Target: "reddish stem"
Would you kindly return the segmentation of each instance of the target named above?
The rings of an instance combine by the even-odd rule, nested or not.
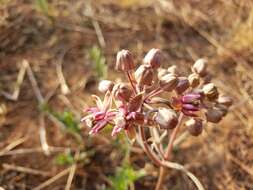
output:
[[[167,162],[170,158],[170,154],[171,155],[173,149],[173,145],[176,138],[176,136],[179,131],[183,118],[183,114],[181,113],[179,117],[179,121],[177,125],[173,130],[172,134],[170,136],[169,143],[164,156],[164,158]],[[161,187],[163,183],[165,176],[165,171],[166,167],[162,166],[160,168],[158,181],[156,185],[156,190],[161,190]]]

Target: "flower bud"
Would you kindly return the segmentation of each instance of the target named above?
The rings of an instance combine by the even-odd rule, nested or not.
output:
[[[207,83],[209,84],[204,85],[202,89],[204,94],[209,100],[213,100],[217,98],[219,94],[218,93],[217,87],[212,83]]]
[[[206,59],[198,59],[194,64],[192,67],[192,71],[195,73],[199,74],[200,76],[204,76],[206,75],[207,61]]]
[[[221,104],[217,104],[216,106],[215,104],[215,108],[216,108],[222,112],[223,114],[223,118],[228,112],[228,107],[225,105]]]
[[[162,52],[158,49],[152,48],[154,49],[152,49],[148,52],[144,58],[144,63],[149,65],[154,69],[156,69],[160,67],[162,61],[163,55],[162,57]]]
[[[220,96],[219,96],[217,101],[218,103],[226,106],[229,107],[233,104],[233,101],[231,97],[222,95]]]
[[[200,82],[200,79],[198,74],[194,73],[193,73],[189,75],[188,78],[189,82],[191,87],[194,88],[198,86]]]
[[[98,86],[98,90],[103,93],[107,92],[108,90],[111,91],[112,91],[114,84],[112,81],[107,80],[104,80],[100,81]]]
[[[180,77],[179,80],[178,85],[177,83],[176,89],[175,89],[178,94],[182,94],[184,92],[189,88],[190,84],[187,78],[185,77]]]
[[[159,84],[160,84],[160,88],[161,87],[166,91],[170,91],[174,90],[178,83],[178,77],[177,79],[176,75],[172,74],[167,74],[165,75],[161,78]]]
[[[126,50],[122,49],[124,50],[122,50],[117,53],[116,62],[116,70],[123,71],[129,71],[134,69],[135,67],[135,66],[134,62],[133,57],[130,51]]]
[[[159,108],[159,109],[155,117],[155,120],[162,129],[171,129],[175,128],[178,122],[178,117],[175,111],[171,109],[165,108]]]
[[[158,79],[161,79],[164,75],[168,74],[168,71],[166,69],[162,68],[158,68],[158,74],[157,75]]]
[[[201,119],[195,118],[193,118],[189,120],[184,124],[186,125],[188,130],[191,135],[196,136],[200,135],[202,132],[203,128],[203,124]]]
[[[213,123],[217,123],[220,122],[224,114],[222,111],[216,108],[212,108],[214,109],[208,109],[206,113],[205,112],[206,118],[206,120]]]
[[[172,74],[173,74],[177,75],[178,73],[178,67],[175,65],[171,65],[173,66],[168,67],[167,71]]]
[[[140,86],[146,85],[150,86],[152,84],[153,78],[154,73],[153,72],[152,68],[146,65],[142,65],[136,70],[135,74],[135,78],[137,82]]]
[[[123,101],[127,101],[127,102],[129,101],[131,96],[132,96],[133,92],[129,85],[122,83],[120,84],[118,84],[114,86],[113,90],[115,98],[120,100]]]
[[[213,77],[212,74],[209,73],[207,74],[203,77],[202,76],[203,84],[207,84],[210,83]]]

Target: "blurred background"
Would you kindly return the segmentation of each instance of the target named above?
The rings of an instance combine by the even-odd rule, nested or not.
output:
[[[175,152],[173,160],[183,164],[198,177],[207,190],[253,190],[253,42],[253,1],[246,0],[118,0],[0,0],[0,189],[12,190],[21,189],[48,189],[53,190],[68,189],[107,190],[111,189],[122,190],[128,189],[145,190],[154,189],[158,171],[137,145],[131,147],[124,135],[111,139],[109,129],[91,138],[88,134],[88,129],[80,123],[83,108],[92,105],[90,94],[98,93],[96,87],[99,79],[117,79],[122,75],[114,71],[115,58],[117,51],[123,48],[131,50],[140,63],[143,56],[151,48],[161,48],[167,60],[163,64],[164,68],[176,64],[184,72],[188,71],[196,59],[204,57],[208,59],[210,72],[216,85],[225,93],[233,97],[235,102],[229,114],[217,125],[209,124],[202,135],[197,138],[193,137],[186,139]],[[176,190],[192,190],[196,188],[183,173],[171,170],[165,181],[165,189]]]

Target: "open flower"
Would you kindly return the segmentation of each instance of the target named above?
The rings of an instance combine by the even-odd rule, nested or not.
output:
[[[197,113],[200,109],[200,105],[202,97],[200,93],[189,93],[185,95],[184,95],[179,98],[173,98],[172,100],[172,104],[173,108],[177,110],[182,112],[184,115],[193,117],[197,117],[196,111]]]
[[[143,96],[142,92],[131,99],[128,105],[123,105],[119,108],[119,112],[118,113],[115,117],[114,121],[115,125],[112,132],[112,136],[116,135],[117,134],[123,129],[125,129],[130,139],[133,139],[135,136],[135,125],[142,124],[143,124],[145,119],[144,115],[140,110],[143,103]]]
[[[83,117],[81,121],[85,122],[86,124],[92,128],[89,133],[89,134],[93,134],[97,133],[103,129],[107,124],[113,121],[117,112],[116,111],[111,109],[112,101],[112,97],[110,92],[108,91],[105,95],[105,97],[103,101],[97,96],[95,95],[92,96],[94,99],[96,103],[96,107],[92,107],[85,110],[85,112],[89,113],[87,116]]]

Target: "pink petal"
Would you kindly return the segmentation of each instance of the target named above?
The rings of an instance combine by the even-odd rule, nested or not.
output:
[[[90,130],[89,134],[96,134],[97,133],[105,127],[107,123],[107,121],[103,121],[105,120],[101,121],[100,121],[96,123],[94,127]]]
[[[192,93],[190,94],[184,95],[182,98],[182,102],[185,103],[190,103],[197,100],[200,100],[201,96],[200,94],[194,93],[196,94]]]
[[[114,136],[120,132],[123,128],[119,126],[115,126],[113,129],[112,134],[111,132],[111,136]]]

